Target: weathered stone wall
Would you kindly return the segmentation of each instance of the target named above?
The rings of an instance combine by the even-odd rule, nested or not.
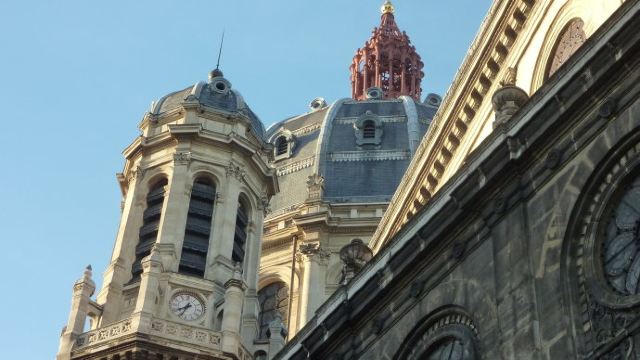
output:
[[[634,341],[639,328],[638,295],[622,296],[609,287],[603,279],[602,250],[603,224],[610,220],[603,209],[611,208],[600,194],[613,193],[624,178],[640,169],[640,119],[640,34],[631,29],[640,28],[640,3],[627,1],[557,74],[553,76],[507,124],[498,127],[467,159],[465,165],[436,195],[429,204],[371,262],[348,286],[339,289],[277,357],[284,359],[413,359],[418,359],[445,347],[459,358],[514,359],[610,358],[640,357]]]

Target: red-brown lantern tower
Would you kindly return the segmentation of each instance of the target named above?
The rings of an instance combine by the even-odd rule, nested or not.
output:
[[[422,69],[424,65],[414,46],[411,45],[408,35],[399,29],[394,19],[394,6],[387,0],[381,8],[382,13],[380,26],[374,29],[371,37],[365,44],[363,48],[358,49],[351,65],[352,98],[358,100],[367,100],[367,88],[378,87],[382,89],[384,98],[396,98],[403,95],[409,95],[419,102],[421,94],[421,81],[424,76]]]

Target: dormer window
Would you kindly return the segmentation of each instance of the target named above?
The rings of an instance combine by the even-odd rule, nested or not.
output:
[[[366,147],[377,146],[381,144],[383,131],[383,126],[382,122],[377,115],[373,114],[371,111],[367,111],[366,113],[359,117],[357,121],[354,124],[355,136],[357,145]]]
[[[375,123],[371,120],[367,120],[364,122],[363,131],[363,138],[366,139],[371,139],[375,138],[375,134],[376,130],[375,127]]]
[[[275,141],[273,142],[274,148],[274,160],[276,161],[288,158],[293,154],[293,149],[295,144],[293,136],[291,132],[287,130],[283,130],[280,134],[275,137]]]
[[[276,143],[276,157],[279,156],[285,155],[287,154],[289,145],[285,136],[281,136],[277,138]]]

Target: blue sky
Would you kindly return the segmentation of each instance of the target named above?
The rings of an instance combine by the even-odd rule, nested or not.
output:
[[[137,126],[152,100],[205,79],[215,65],[221,30],[227,30],[221,70],[266,125],[307,111],[307,104],[319,95],[331,102],[350,95],[348,66],[356,49],[362,46],[379,20],[381,0],[280,0],[100,1],[44,1],[22,0],[0,2],[0,120],[4,134],[0,146],[3,158],[0,180],[0,239],[5,251],[0,252],[0,273],[2,321],[0,344],[4,358],[51,359],[56,355],[59,334],[67,319],[73,282],[81,276],[84,266],[92,264],[99,289],[112,249],[120,212],[120,192],[114,175],[123,167],[122,151],[138,134]],[[408,33],[425,63],[424,94],[432,92],[444,95],[491,2],[487,0],[434,1],[430,0],[396,0],[396,21]]]

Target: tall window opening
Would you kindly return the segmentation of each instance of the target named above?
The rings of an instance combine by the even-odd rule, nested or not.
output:
[[[215,186],[209,179],[199,178],[194,183],[192,189],[188,212],[183,245],[179,267],[179,272],[200,277],[204,277],[211,227],[213,212],[216,190]]]
[[[277,138],[276,145],[276,156],[279,156],[287,154],[289,149],[288,148],[289,145],[287,140],[285,136],[281,136]]]
[[[152,248],[155,243],[157,238],[162,210],[168,183],[167,179],[162,179],[149,189],[146,199],[146,208],[143,214],[143,224],[139,231],[139,241],[135,250],[135,259],[131,269],[133,280],[137,280],[142,272],[141,260],[150,254]]]
[[[260,334],[259,338],[264,339],[268,338],[267,331],[269,329],[269,325],[276,317],[277,312],[281,315],[283,323],[286,324],[287,322],[289,299],[289,288],[285,283],[280,281],[271,284],[261,289],[258,293],[258,298],[260,306],[260,314],[259,318],[260,330]]]
[[[364,122],[363,131],[363,138],[368,139],[376,138],[375,137],[376,131],[375,127],[375,123],[371,120],[368,120]]]
[[[242,263],[244,259],[245,253],[245,247],[247,236],[248,217],[248,213],[246,208],[242,201],[239,201],[238,206],[236,220],[232,257],[232,261]]]

